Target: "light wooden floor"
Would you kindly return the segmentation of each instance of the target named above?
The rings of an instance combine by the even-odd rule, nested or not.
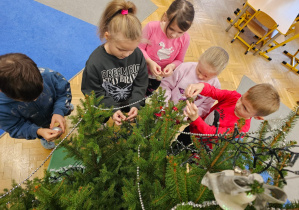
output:
[[[237,40],[232,44],[230,42],[236,31],[234,27],[228,32],[224,32],[228,24],[226,17],[235,17],[233,12],[237,7],[241,8],[245,0],[228,0],[224,1],[214,0],[192,0],[196,11],[196,16],[193,24],[190,30],[188,31],[191,37],[191,42],[185,58],[185,62],[192,61],[197,61],[200,55],[211,46],[221,46],[229,52],[230,56],[229,66],[220,74],[219,79],[223,89],[235,90],[244,74],[257,83],[265,82],[273,84],[279,92],[283,103],[290,108],[294,107],[299,99],[299,75],[291,71],[280,63],[284,60],[289,61],[289,59],[283,54],[283,50],[287,50],[293,54],[299,47],[299,41],[296,40],[281,49],[277,49],[269,53],[273,60],[270,62],[260,56],[253,56],[251,52],[245,56],[244,53],[246,48],[241,42]],[[29,141],[23,140],[11,139],[7,133],[0,140],[0,193],[5,188],[10,188],[11,179],[15,179],[18,182],[22,181],[33,171],[39,166],[48,155],[50,151],[43,149],[38,140]],[[152,0],[159,8],[143,22],[143,26],[150,21],[159,20],[172,1],[170,0]],[[80,73],[70,81],[73,95],[73,105],[79,104],[79,99],[83,97],[80,90],[82,74]],[[40,177],[43,175],[43,170],[48,166],[48,162],[34,175]],[[243,35],[250,37],[250,33],[244,33]]]

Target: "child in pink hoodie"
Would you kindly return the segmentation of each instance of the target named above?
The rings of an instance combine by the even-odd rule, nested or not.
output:
[[[159,87],[162,78],[170,76],[175,68],[181,64],[184,60],[185,55],[190,42],[190,37],[186,31],[190,28],[194,18],[194,9],[192,4],[185,0],[175,0],[170,6],[166,12],[162,17],[161,21],[153,21],[148,23],[143,30],[143,41],[139,45],[140,48],[146,60],[149,76],[149,82],[146,94],[148,96]]]
[[[229,55],[224,49],[220,47],[215,46],[211,47],[202,54],[198,62],[189,62],[183,63],[177,67],[172,76],[164,78],[161,82],[161,86],[165,91],[166,101],[172,100],[176,104],[181,100],[186,100],[185,91],[189,84],[193,84],[203,82],[209,83],[211,85],[217,88],[220,88],[220,83],[217,77],[227,65],[229,59]],[[199,95],[195,98],[194,103],[198,109],[198,115],[202,117],[206,115],[209,112],[215,101],[213,98],[212,98]]]

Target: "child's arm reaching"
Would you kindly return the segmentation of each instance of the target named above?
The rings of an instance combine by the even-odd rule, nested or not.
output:
[[[213,105],[215,102],[215,100],[213,98],[209,97],[205,97],[205,99],[201,102],[203,103],[197,104],[196,103],[198,110],[198,112],[199,116],[204,117],[208,114],[210,110],[213,106]]]
[[[189,98],[199,95],[197,94],[200,94],[204,87],[204,83],[199,83],[197,84],[192,84],[188,85],[188,86],[185,90],[185,95],[188,99]]]
[[[193,130],[194,133],[209,134],[215,134],[217,129],[216,128],[215,126],[211,126],[205,123],[203,119],[198,115],[198,109],[196,105],[192,103],[190,103],[187,99],[187,104],[186,109],[184,112],[185,116],[189,117],[192,122],[190,124],[195,131]],[[229,127],[219,127],[218,129],[218,133],[222,133],[226,132]],[[230,128],[230,131],[233,131],[234,127]]]
[[[216,100],[210,97],[205,97],[202,99],[200,99],[201,103],[197,103],[199,102],[195,101],[196,106],[197,104],[199,116],[204,117],[208,114],[210,110],[213,106]],[[210,84],[216,88],[220,89],[221,87],[220,83],[218,79],[216,79],[210,83],[208,84]],[[203,96],[203,90],[200,95]]]
[[[186,97],[193,97],[199,94],[200,94],[203,96],[210,97],[216,100],[218,100],[218,102],[225,100],[229,100],[236,91],[223,90],[219,89],[208,83],[200,83],[196,84],[192,84],[188,86],[185,90],[185,93]]]
[[[54,100],[54,104],[53,113],[51,121],[50,128],[51,129],[54,127],[55,123],[58,123],[60,128],[61,128],[64,134],[66,125],[64,117],[69,111],[68,107],[66,107],[70,105],[72,99],[72,95],[71,91],[70,84],[60,73],[53,71],[51,74],[51,78],[53,82],[55,89],[55,93],[56,97]]]
[[[204,121],[201,117],[198,117],[196,120],[190,123],[190,127],[193,126],[191,127],[195,130],[191,131],[194,133],[209,134],[216,134],[217,127],[209,125],[205,122]],[[229,132],[232,132],[234,129],[234,127],[219,127],[217,132],[222,134],[225,133],[229,128]]]
[[[122,123],[122,121],[126,120],[126,116],[119,110],[117,111],[113,114],[112,118],[114,121],[116,125],[121,125]]]
[[[148,58],[147,57],[146,62],[152,75],[156,76],[156,77],[161,75],[162,73],[161,67],[154,61],[150,58]]]
[[[116,125],[121,125],[122,123],[122,121],[129,120],[127,121],[131,121],[137,116],[138,112],[138,109],[136,107],[132,107],[128,113],[127,112],[128,117],[127,117],[119,110],[114,113],[112,117],[112,118],[114,121]]]
[[[171,76],[173,72],[176,67],[176,65],[172,63],[170,64],[168,64],[163,70],[162,76],[167,77]]]
[[[186,104],[187,102],[186,109],[184,111],[184,115],[190,118],[191,121],[195,121],[198,117],[199,119],[198,110],[197,106],[193,103],[190,103],[187,99],[187,101]]]
[[[36,133],[38,134],[36,135],[43,137],[45,140],[49,141],[53,141],[59,137],[60,136],[60,132],[56,130],[54,130],[47,128],[39,128]]]
[[[172,90],[175,89],[184,76],[184,74],[182,72],[185,70],[182,65],[180,66],[179,66],[171,76],[163,79],[161,82],[160,86],[164,91],[165,89],[165,102],[168,103],[168,102],[172,97]]]
[[[33,139],[38,138],[38,135],[43,137],[44,138],[49,141],[51,141],[55,139],[60,135],[59,131],[53,130],[46,128],[42,128],[31,122],[25,119],[16,111],[12,109],[12,110],[14,114],[2,112],[0,112],[1,126],[2,129],[9,133],[12,138],[16,138]]]
[[[55,97],[54,102],[53,115],[56,114],[57,114],[63,117],[64,116],[69,112],[69,109],[65,106],[70,104],[72,99],[72,95],[71,91],[70,84],[60,73],[53,71],[51,74],[51,78],[53,82],[55,88],[55,92],[56,98]],[[62,128],[63,130],[64,132],[64,128]]]
[[[50,125],[50,129],[51,129],[56,126],[54,125],[57,123],[58,123],[60,128],[62,129],[62,133],[66,132],[65,131],[66,126],[66,122],[63,116],[62,116],[58,114],[53,114],[52,117]]]
[[[142,40],[138,47],[142,52],[147,64],[150,71],[152,75],[156,76],[160,76],[162,72],[161,66],[151,59],[147,52],[148,49],[147,48],[151,38],[153,32],[151,24],[153,23],[148,23],[144,28],[142,32]]]
[[[128,113],[127,112],[128,116],[126,119],[126,120],[131,121],[136,117],[138,113],[138,109],[136,107],[132,107]]]

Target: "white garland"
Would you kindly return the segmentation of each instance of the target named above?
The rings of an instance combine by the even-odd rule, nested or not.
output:
[[[203,208],[211,206],[215,206],[218,205],[217,201],[204,201],[203,204],[196,204],[192,201],[190,201],[186,203],[184,202],[180,204],[178,204],[172,208],[170,209],[172,210],[176,210],[178,206],[192,206],[194,208]],[[271,210],[284,210],[286,209],[282,209],[273,207],[269,207],[266,209]]]
[[[140,179],[139,174],[139,166],[137,166],[137,183],[138,189],[139,199],[141,204],[142,210],[145,210],[144,205],[141,194],[140,188],[139,177]],[[138,147],[138,160],[140,157],[140,144]]]
[[[29,176],[17,185],[7,192],[0,196],[0,199],[6,196],[12,192],[17,188],[19,187],[32,177],[45,163],[52,155],[54,152],[67,137],[69,137],[69,136],[77,127],[81,122],[83,118],[81,118],[71,130],[55,147],[42,163],[38,168],[37,166],[37,169],[32,172]],[[86,114],[87,110],[86,112],[83,114]]]
[[[79,120],[69,133],[60,141],[46,158],[40,166],[35,170],[25,179],[6,193],[0,196],[0,199],[3,198],[12,192],[17,188],[19,187],[32,177],[45,163],[52,155],[54,152],[60,145],[77,127],[81,122],[84,118],[80,118]],[[141,195],[139,180],[139,166],[137,166],[137,176],[138,184],[137,182],[138,188],[139,197],[141,204],[143,210],[144,210],[144,206]],[[195,134],[193,133],[176,131],[177,133],[188,134],[186,135],[205,136],[209,137],[214,136],[219,136],[222,134]],[[153,96],[153,94],[151,95],[146,97],[130,104],[128,105],[113,108],[113,110],[125,108],[140,102],[149,98]],[[282,129],[269,129],[271,130],[267,130],[267,132],[271,131],[278,131],[282,132]],[[256,132],[247,132],[246,134],[254,134],[259,133],[258,131]],[[140,146],[139,144],[138,151],[138,159],[140,156]],[[184,203],[180,204],[177,205],[177,206],[173,207],[174,209],[179,205],[187,205]],[[153,134],[154,133],[152,133],[147,136],[143,138],[147,138]],[[194,202],[191,201],[186,204],[188,205]],[[97,106],[93,106],[93,107],[98,109],[98,107]],[[110,109],[100,109],[103,110],[112,110]],[[205,205],[203,204],[193,204],[196,205]],[[299,108],[299,105],[296,110],[296,113]],[[88,110],[86,110],[84,114],[86,114]],[[195,206],[201,208],[203,207],[197,206]],[[203,203],[208,202],[207,200]],[[240,134],[244,134],[245,133],[242,133]],[[286,122],[285,119],[284,122]],[[230,135],[228,134],[227,134],[225,135]],[[211,202],[216,202],[214,201],[213,201]]]
[[[192,201],[190,201],[186,203],[185,202],[178,204],[172,208],[170,209],[172,210],[176,210],[178,206],[191,206],[195,208],[203,208],[211,206],[215,206],[218,205],[217,201],[204,201],[203,204],[197,204]]]

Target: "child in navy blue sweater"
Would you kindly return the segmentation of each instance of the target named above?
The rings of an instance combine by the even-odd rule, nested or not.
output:
[[[52,129],[57,123],[64,133],[66,125],[64,117],[72,111],[73,107],[71,103],[72,96],[69,82],[59,73],[46,68],[38,68],[34,61],[24,54],[16,53],[11,53],[0,56],[0,128],[9,133],[12,138],[18,138],[33,139],[40,138],[43,146],[47,149],[51,149],[55,147],[54,140],[60,136],[61,132]]]

